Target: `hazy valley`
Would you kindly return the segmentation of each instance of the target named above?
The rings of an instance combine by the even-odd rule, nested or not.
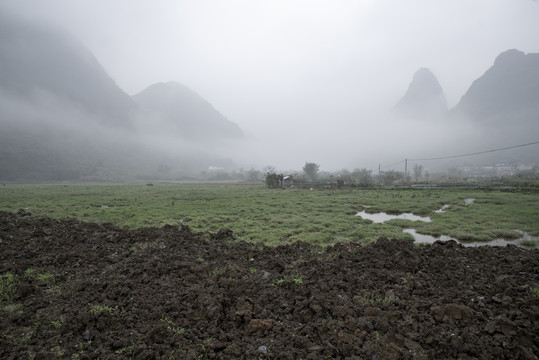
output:
[[[324,170],[365,168],[376,171],[379,163],[384,165],[403,158],[432,158],[493,149],[536,141],[539,133],[539,54],[525,54],[517,50],[509,50],[499,55],[482,76],[474,81],[455,107],[449,108],[441,85],[429,69],[421,68],[414,76],[408,89],[393,108],[355,114],[366,124],[377,124],[376,128],[357,137],[360,146],[353,146],[357,135],[344,127],[333,128],[329,118],[323,139],[310,127],[291,124],[267,137],[244,132],[239,126],[192,89],[173,81],[153,84],[132,97],[120,89],[91,52],[66,31],[47,23],[35,23],[2,13],[0,24],[0,128],[0,181],[54,181],[69,180],[96,181],[157,180],[189,180],[233,177],[250,169],[263,172],[266,167],[289,172],[300,169],[306,161],[321,162]],[[435,172],[445,172],[449,168],[507,163],[538,164],[537,145],[483,157],[421,164]],[[335,117],[339,112],[339,105],[335,104]]]

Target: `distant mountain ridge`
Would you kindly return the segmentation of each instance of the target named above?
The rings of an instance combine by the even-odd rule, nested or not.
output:
[[[408,89],[405,94],[394,107],[394,111],[406,117],[421,118],[439,117],[447,112],[447,104],[444,92],[437,79],[433,73],[427,68],[420,68],[414,75]]]
[[[474,121],[501,125],[508,122],[527,126],[539,124],[539,53],[524,54],[521,50],[511,49],[500,54],[495,60],[493,65],[482,76],[475,80],[452,111],[452,115],[466,117]]]
[[[539,53],[526,54],[518,50],[512,49],[503,52],[497,56],[492,66],[481,76],[475,80],[454,108],[447,110],[443,92],[434,75],[427,69],[420,69],[414,76],[408,90],[393,109],[399,121],[422,120],[418,122],[409,122],[418,125],[417,132],[422,132],[421,123],[425,123],[442,125],[439,132],[432,131],[427,135],[444,139],[448,139],[446,130],[458,132],[458,136],[451,141],[472,152],[482,149],[490,149],[534,142],[539,139]],[[539,163],[539,155],[536,148],[523,148],[517,153],[498,153],[490,157],[486,156],[476,162],[485,161],[523,161],[534,164]],[[477,161],[466,157],[466,161]]]
[[[431,118],[443,115],[448,115],[452,118],[458,117],[467,119],[474,122],[495,124],[499,125],[505,121],[515,121],[536,125],[539,121],[539,53],[531,53],[527,54],[515,49],[510,49],[498,55],[493,64],[482,76],[475,80],[454,108],[448,110],[443,90],[433,73],[428,68],[421,68],[416,72],[410,85],[405,94],[394,107],[395,112],[402,116]]]
[[[157,121],[162,125],[175,132],[184,139],[200,141],[222,139],[238,139],[243,138],[243,133],[237,124],[227,119],[208,102],[192,90],[177,82],[172,81],[165,83],[155,83],[132,97],[145,113],[143,117],[152,121]]]

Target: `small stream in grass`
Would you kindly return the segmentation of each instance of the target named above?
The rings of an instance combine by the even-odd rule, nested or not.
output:
[[[451,238],[450,236],[444,235],[437,237],[417,233],[416,229],[410,228],[408,229],[404,229],[403,232],[410,234],[416,243],[424,243],[431,244],[437,241],[446,241],[453,240],[461,244],[466,247],[491,246],[506,246],[510,244],[526,248],[535,248],[539,247],[539,237],[534,237],[520,230],[514,230],[522,235],[520,238],[512,240],[498,239],[482,242],[471,242],[461,241]],[[357,213],[356,216],[373,221],[373,223],[382,223],[394,219],[403,219],[413,221],[419,221],[430,222],[433,220],[429,217],[423,217],[415,215],[411,213],[405,213],[397,215],[391,215],[383,212],[377,213],[366,213],[365,210]],[[441,209],[434,211],[436,213],[444,213],[450,206],[448,205],[444,205]],[[471,198],[463,199],[466,206],[474,203],[475,199]],[[534,246],[525,246],[521,243],[524,241],[536,242]],[[366,208],[370,206],[363,206]]]

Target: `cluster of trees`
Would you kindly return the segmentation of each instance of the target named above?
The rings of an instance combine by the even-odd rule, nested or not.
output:
[[[291,180],[292,178],[296,184],[300,183],[315,184],[324,184],[339,187],[343,185],[366,187],[372,186],[378,184],[390,185],[398,181],[404,180],[404,173],[392,170],[380,173],[375,175],[371,170],[365,169],[343,170],[335,172],[329,172],[319,171],[319,165],[314,163],[306,163],[301,172],[293,173],[289,174]],[[275,188],[282,187],[284,183],[284,175],[281,173],[271,172],[267,172],[265,179],[267,185],[271,188]]]
[[[351,171],[345,169],[337,172],[330,172],[320,171],[320,165],[313,162],[306,162],[302,169],[302,172],[292,172],[288,175],[297,183],[313,183],[333,185],[339,187],[344,184],[354,186],[361,186],[365,187],[372,186],[379,183],[387,184],[391,184],[396,181],[404,178],[403,172],[391,171],[385,172],[375,176],[371,170],[363,169],[355,169]],[[271,188],[282,187],[284,183],[284,174],[275,172],[275,168],[271,167],[266,167],[266,184]]]

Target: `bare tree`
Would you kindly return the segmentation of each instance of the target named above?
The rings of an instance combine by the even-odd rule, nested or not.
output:
[[[405,173],[394,170],[390,170],[381,173],[383,183],[386,185],[390,185],[394,183],[395,181],[400,180],[404,178],[404,174]]]
[[[357,184],[361,186],[369,186],[373,184],[374,182],[372,174],[372,171],[365,169],[354,169],[352,173],[352,175]]]
[[[276,170],[275,166],[271,165],[267,165],[267,166],[263,168],[263,172],[266,173],[275,173],[276,171]]]

